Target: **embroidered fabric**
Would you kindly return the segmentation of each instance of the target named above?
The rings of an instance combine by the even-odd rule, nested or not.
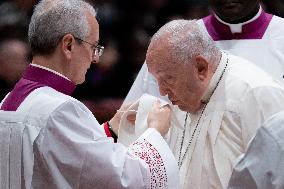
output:
[[[155,147],[145,139],[138,140],[135,142],[130,146],[130,150],[133,154],[137,156],[143,160],[148,164],[151,175],[150,183],[151,189],[153,188],[157,189],[161,188],[162,189],[167,188],[167,183],[168,179],[167,177],[165,165],[161,156]]]

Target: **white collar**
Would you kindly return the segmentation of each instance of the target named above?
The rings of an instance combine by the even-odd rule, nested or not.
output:
[[[71,80],[62,74],[56,71],[46,67],[36,64],[31,63],[30,65],[36,67],[46,70],[55,74],[68,80],[71,81]]]
[[[228,54],[222,52],[221,59],[217,68],[211,79],[207,88],[203,95],[202,100],[200,101],[207,103],[209,102],[210,98],[214,92],[220,81],[223,75],[228,63]]]
[[[257,19],[261,14],[262,10],[261,5],[258,12],[252,19],[251,19],[247,21],[242,23],[234,24],[227,23],[222,20],[214,13],[215,18],[220,22],[225,25],[229,26],[230,29],[232,33],[241,33],[242,31],[242,26],[246,24],[250,23]]]

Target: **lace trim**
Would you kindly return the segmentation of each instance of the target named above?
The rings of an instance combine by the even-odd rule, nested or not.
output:
[[[143,139],[144,140],[139,140],[135,142],[131,145],[130,149],[133,153],[133,154],[137,156],[143,160],[148,164],[150,171],[151,175],[151,179],[150,183],[151,189],[153,188],[158,189],[167,188],[167,177],[165,165],[159,153],[155,147],[150,143],[147,140]]]

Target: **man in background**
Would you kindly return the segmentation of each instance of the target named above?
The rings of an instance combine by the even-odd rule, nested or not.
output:
[[[0,68],[1,66],[0,73],[0,100],[3,100],[5,96],[10,91],[11,91],[16,82],[20,79],[22,75],[28,64],[29,50],[28,44],[25,42],[19,39],[15,38],[10,38],[0,42]]]

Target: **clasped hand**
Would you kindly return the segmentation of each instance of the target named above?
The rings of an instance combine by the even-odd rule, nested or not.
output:
[[[170,120],[172,111],[171,110],[169,106],[170,105],[161,106],[160,102],[158,99],[153,105],[150,111],[149,112],[147,120],[148,126],[150,128],[155,128],[163,137],[167,133],[170,127]],[[132,102],[131,104],[126,104],[121,107],[117,112],[115,115],[109,122],[112,127],[113,131],[117,134],[118,134],[118,130],[121,119],[121,117],[124,112],[128,112],[127,119],[132,125],[135,125],[136,115],[136,111],[134,110],[129,110],[129,107],[132,106]]]

